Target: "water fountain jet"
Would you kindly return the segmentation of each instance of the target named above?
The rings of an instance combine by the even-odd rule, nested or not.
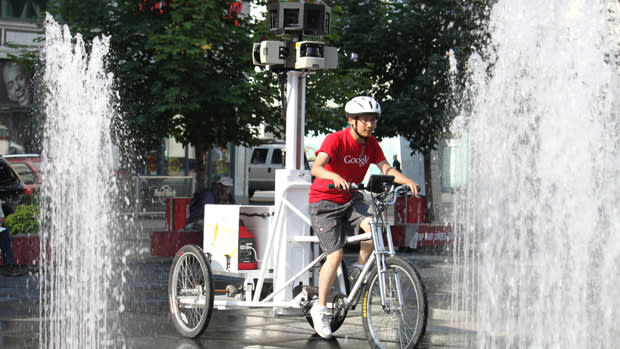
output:
[[[455,251],[456,270],[453,279],[454,294],[452,302],[453,323],[465,321],[475,328],[477,336],[474,346],[488,348],[607,348],[618,347],[620,330],[620,275],[616,272],[620,258],[620,241],[615,237],[620,231],[620,135],[618,53],[618,38],[611,39],[609,23],[617,22],[618,13],[608,12],[609,2],[597,2],[554,0],[544,2],[500,0],[493,6],[490,24],[492,42],[484,55],[471,57],[468,65],[472,71],[470,111],[455,119],[453,130],[468,139],[468,180],[457,200],[456,221],[462,233]]]
[[[59,26],[48,13],[45,25],[44,72],[41,84],[45,91],[43,105],[45,117],[43,143],[44,170],[45,176],[41,191],[41,218],[42,224],[40,274],[40,328],[39,342],[41,347],[68,348],[119,347],[118,330],[114,325],[122,308],[121,285],[122,270],[119,266],[118,242],[120,230],[116,205],[118,193],[114,172],[117,168],[111,126],[115,113],[113,97],[113,76],[105,71],[105,58],[108,53],[109,37],[94,38],[88,55],[81,34],[72,36],[67,26]]]

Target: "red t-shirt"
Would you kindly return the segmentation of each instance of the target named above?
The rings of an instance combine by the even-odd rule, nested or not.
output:
[[[326,137],[316,154],[323,152],[330,156],[330,161],[324,166],[328,170],[337,173],[350,183],[361,183],[371,163],[378,164],[386,159],[375,137],[371,135],[367,140],[363,155],[362,152],[362,144],[356,142],[351,133],[351,128],[346,129],[330,134]],[[333,180],[325,180],[316,178],[310,187],[309,202],[317,202],[321,200],[328,200],[337,203],[346,203],[351,199],[352,195],[347,191],[335,189],[328,189],[328,184],[333,184]]]

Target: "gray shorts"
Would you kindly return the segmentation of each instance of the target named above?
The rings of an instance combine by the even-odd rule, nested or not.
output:
[[[314,233],[318,236],[321,249],[328,254],[343,248],[347,236],[356,235],[362,233],[360,225],[366,217],[372,216],[372,209],[367,203],[363,201],[360,194],[356,194],[348,203],[340,204],[325,200],[309,204],[310,217]]]

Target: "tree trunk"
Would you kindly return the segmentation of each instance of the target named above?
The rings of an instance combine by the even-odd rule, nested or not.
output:
[[[166,163],[165,154],[166,143],[166,139],[162,137],[160,140],[160,143],[157,150],[157,175],[159,176],[163,176],[167,175]]]
[[[205,190],[206,186],[206,162],[205,164],[206,153],[203,145],[198,135],[195,135],[193,144],[195,148],[195,158],[196,156],[195,163],[196,179],[197,185],[196,190],[200,192]]]
[[[431,166],[432,156],[432,151],[429,149],[423,151],[424,165],[425,188],[426,200],[426,222],[431,223],[435,220],[434,204],[433,193],[433,186]]]

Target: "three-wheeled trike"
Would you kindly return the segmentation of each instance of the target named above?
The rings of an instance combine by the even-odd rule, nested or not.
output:
[[[187,337],[197,337],[207,329],[213,309],[232,309],[246,307],[270,307],[277,314],[296,314],[306,317],[311,326],[310,309],[316,300],[319,268],[326,255],[320,252],[317,237],[312,234],[307,213],[307,195],[310,181],[305,177],[298,181],[294,178],[308,176],[302,171],[283,171],[276,176],[289,176],[284,179],[289,185],[276,194],[276,209],[268,206],[206,205],[204,246],[186,245],[177,252],[170,271],[168,290],[170,308],[174,324],[179,333]],[[357,278],[349,281],[346,265],[342,263],[328,306],[332,311],[331,325],[334,332],[343,324],[348,312],[360,305],[364,329],[371,347],[388,347],[411,348],[416,346],[424,335],[427,319],[427,302],[424,285],[413,264],[395,254],[387,212],[399,195],[406,195],[407,187],[394,185],[392,176],[372,175],[367,185],[351,184],[351,188],[360,192],[375,211],[370,233],[348,237],[347,244],[370,239],[374,242],[374,252]],[[243,279],[242,285],[231,284],[221,289],[214,289],[214,273]],[[255,241],[248,240],[247,232],[252,230]]]

